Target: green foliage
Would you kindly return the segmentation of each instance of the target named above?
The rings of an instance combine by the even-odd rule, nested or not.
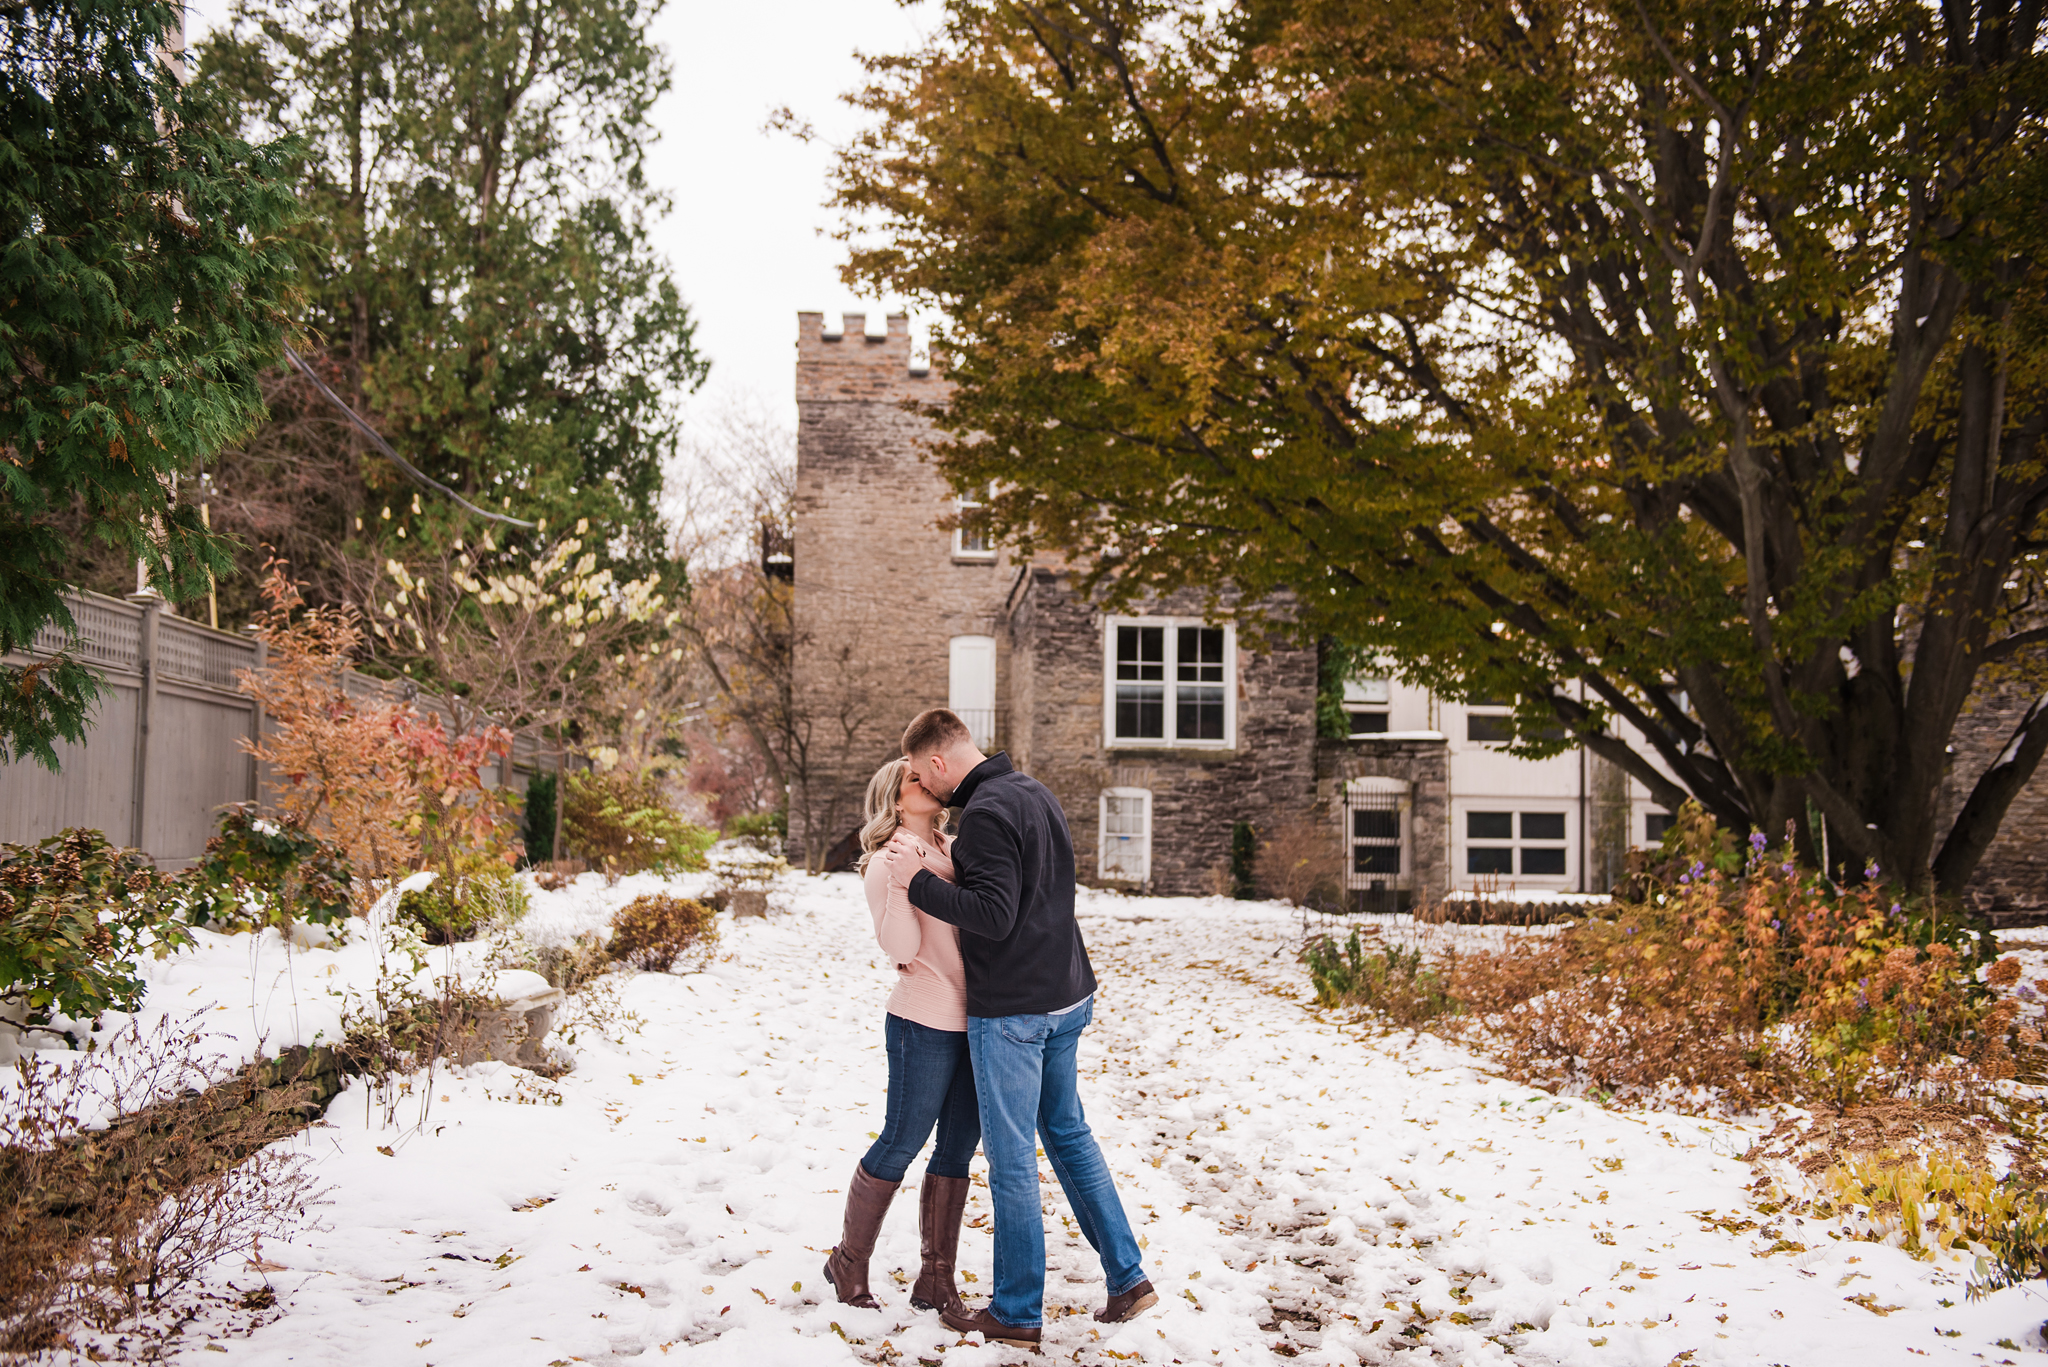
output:
[[[1325,637],[1320,643],[1316,708],[1317,735],[1329,739],[1347,739],[1350,735],[1350,717],[1344,706],[1344,690],[1347,680],[1360,675],[1374,657],[1372,652]]]
[[[1978,1258],[1965,1293],[1973,1301],[2000,1289],[2048,1278],[2048,1192],[2019,1173],[2009,1174],[2001,1184],[2005,1199],[1996,1206],[1995,1219],[1987,1221],[1979,1236],[1988,1253]]]
[[[1397,1025],[1412,1026],[1458,1010],[1442,974],[1424,961],[1420,947],[1393,945],[1369,952],[1363,946],[1361,933],[1356,927],[1342,944],[1325,934],[1310,943],[1303,954],[1319,1006],[1361,1006],[1379,1012]]]
[[[76,628],[59,595],[79,551],[53,523],[80,508],[90,538],[146,565],[151,583],[174,599],[204,595],[208,576],[232,569],[223,541],[203,527],[197,506],[175,501],[176,481],[263,416],[257,373],[276,358],[296,286],[293,265],[279,235],[297,216],[288,183],[297,145],[286,139],[255,147],[226,133],[216,86],[204,81],[183,87],[157,57],[157,44],[178,22],[176,6],[144,0],[69,0],[8,6],[0,14],[7,56],[0,60],[0,453],[0,655],[25,650],[46,624],[68,634]],[[56,740],[79,742],[96,683],[70,658],[35,670],[0,666],[0,763],[31,756],[54,770]]]
[[[557,776],[551,772],[539,772],[530,776],[525,792],[522,817],[522,838],[526,860],[530,865],[553,860],[557,805]]]
[[[666,562],[660,469],[679,428],[678,400],[701,383],[708,367],[694,345],[694,320],[649,233],[669,203],[643,176],[644,150],[656,140],[648,112],[669,86],[669,62],[649,33],[655,5],[644,0],[602,0],[569,6],[359,0],[341,21],[325,0],[243,0],[202,50],[200,67],[238,95],[249,128],[299,130],[310,145],[302,191],[309,210],[299,237],[312,333],[324,339],[340,393],[362,405],[402,457],[472,499],[560,529],[584,518],[607,531],[606,550],[641,571]],[[340,529],[377,560],[445,549],[477,527],[447,501],[413,494],[388,467],[369,467],[365,527]]]
[[[47,1022],[52,1011],[85,1020],[110,1009],[134,1011],[146,988],[136,972],[136,957],[146,950],[160,957],[192,941],[178,919],[179,903],[172,880],[158,873],[145,853],[112,846],[99,831],[72,828],[33,845],[0,844],[0,994],[26,1005],[31,1023]]]
[[[453,877],[439,877],[426,888],[401,894],[398,910],[401,919],[417,928],[428,943],[444,944],[472,940],[491,926],[508,924],[523,917],[531,904],[524,884],[511,870],[496,861],[477,859]]]
[[[322,925],[343,921],[349,914],[352,872],[344,853],[308,831],[295,816],[262,817],[256,803],[231,804],[222,817],[219,833],[209,838],[202,858],[182,876],[191,921],[225,931],[244,928],[253,920],[283,925],[295,918]],[[251,913],[252,899],[262,908]]]
[[[716,840],[716,833],[686,821],[667,804],[653,775],[615,771],[606,775],[588,771],[568,774],[563,821],[565,840],[577,856],[612,874],[698,871],[706,868],[705,853]]]
[[[870,59],[872,127],[839,160],[854,279],[928,304],[952,382],[937,459],[958,489],[997,487],[986,520],[1021,552],[1059,551],[1107,605],[1190,587],[1393,660],[1404,678],[1451,698],[1516,697],[1514,753],[1540,758],[1582,740],[1673,809],[1690,793],[1733,830],[1797,828],[1806,859],[1824,842],[1853,882],[1872,861],[1914,885],[1959,890],[2048,745],[2048,708],[2032,712],[1947,830],[1935,825],[1952,729],[1987,666],[2025,673],[2023,701],[2041,694],[2048,470],[2047,31],[1982,0],[1938,11],[1908,0],[1793,8],[1751,0],[1572,0],[1566,4],[1348,5],[1329,0],[1011,5],[952,0],[914,52]]]
[[[787,843],[787,809],[778,809],[772,812],[743,813],[734,817],[726,823],[725,834],[728,838],[747,842],[766,852],[780,853]]]
[[[1258,850],[1256,831],[1249,822],[1237,822],[1232,827],[1230,849],[1230,871],[1233,897],[1239,900],[1249,900],[1256,897],[1255,872]]]
[[[709,954],[720,936],[714,910],[696,901],[656,893],[636,898],[613,915],[613,935],[607,947],[612,958],[642,971],[668,971],[684,953]]]

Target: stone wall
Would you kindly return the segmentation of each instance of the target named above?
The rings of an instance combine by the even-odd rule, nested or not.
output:
[[[952,534],[938,524],[954,507],[950,490],[923,454],[933,429],[905,403],[941,404],[949,388],[941,376],[914,368],[906,317],[891,315],[884,338],[865,337],[863,315],[846,314],[843,336],[825,334],[821,313],[801,313],[799,321],[796,378],[799,417],[794,549],[794,685],[806,740],[803,773],[791,775],[790,835],[792,859],[820,854],[858,827],[865,783],[879,764],[896,755],[901,730],[919,710],[949,703],[949,639],[960,634],[1002,636],[1003,603],[1016,571],[1005,556],[973,561],[954,557]],[[1005,672],[998,655],[998,700]]]
[[[1317,807],[1323,818],[1342,839],[1344,796],[1349,781],[1368,777],[1394,779],[1408,784],[1408,874],[1401,884],[1418,910],[1442,899],[1451,882],[1449,835],[1449,749],[1444,739],[1368,738],[1324,739],[1317,742]]]
[[[1288,824],[1316,820],[1314,725],[1317,656],[1313,649],[1281,648],[1263,654],[1240,645],[1236,662],[1237,730],[1234,749],[1107,747],[1104,743],[1103,616],[1074,593],[1068,576],[1048,564],[1031,567],[1011,610],[1013,758],[1054,792],[1067,812],[1081,881],[1097,882],[1099,797],[1107,787],[1137,787],[1152,793],[1151,891],[1181,895],[1209,892],[1214,869],[1228,867],[1232,827],[1242,820],[1267,833]],[[1133,610],[1141,614],[1199,616],[1202,598],[1190,592]]]

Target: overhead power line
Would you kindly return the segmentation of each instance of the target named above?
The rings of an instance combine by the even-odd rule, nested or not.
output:
[[[285,343],[284,351],[291,363],[306,376],[321,394],[373,443],[378,450],[421,487],[440,493],[470,512],[488,520],[525,529],[536,529],[536,523],[483,509],[472,503],[452,489],[427,475],[397,453],[371,425],[333,391],[289,345]]]

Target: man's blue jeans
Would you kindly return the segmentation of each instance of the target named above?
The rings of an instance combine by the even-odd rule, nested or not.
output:
[[[1140,1251],[1100,1150],[1085,1118],[1078,1090],[1076,1055],[1081,1034],[1092,1019],[1092,1000],[1067,1014],[969,1018],[968,1031],[994,1210],[994,1295],[989,1308],[997,1320],[1014,1327],[1036,1327],[1042,1323],[1045,1270],[1045,1246],[1037,1162],[1038,1138],[1086,1239],[1101,1257],[1109,1295],[1121,1294],[1144,1280]]]

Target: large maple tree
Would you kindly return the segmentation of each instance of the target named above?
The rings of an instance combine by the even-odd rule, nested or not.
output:
[[[920,298],[942,316],[954,383],[938,458],[962,488],[1001,483],[985,514],[1000,535],[1065,552],[1108,600],[1196,584],[1285,603],[1291,629],[1392,656],[1407,676],[1455,697],[1516,696],[1525,754],[1583,742],[1674,805],[1690,794],[1733,827],[1785,831],[1853,879],[1873,862],[1919,886],[1960,891],[2048,746],[2048,705],[2038,682],[2048,366],[2043,258],[2048,86],[2039,1],[1782,0],[1457,0],[1437,6],[1260,0],[1221,10],[1191,3],[955,3],[920,50],[871,62],[870,129],[839,161],[856,279]],[[2021,699],[2009,744],[1941,821],[1950,736],[1972,696],[1995,687]]]

